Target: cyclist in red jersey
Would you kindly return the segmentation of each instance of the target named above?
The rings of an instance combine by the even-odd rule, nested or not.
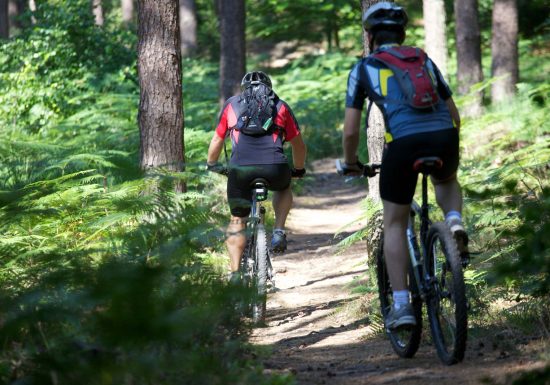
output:
[[[228,169],[227,196],[231,214],[231,218],[227,231],[226,243],[230,258],[230,267],[233,274],[238,271],[241,257],[246,244],[246,238],[244,233],[246,218],[249,214],[252,197],[250,183],[257,178],[267,179],[269,190],[273,191],[273,206],[275,213],[275,224],[271,242],[271,247],[274,252],[284,252],[287,246],[285,223],[293,201],[293,197],[290,185],[291,177],[303,177],[305,170],[306,146],[300,133],[299,127],[290,107],[273,92],[270,78],[260,70],[246,73],[241,82],[242,93],[228,99],[221,110],[219,122],[209,147],[207,161],[207,169],[214,171],[219,167],[218,160],[227,137],[231,139],[232,151]],[[248,109],[245,93],[263,86],[273,107],[272,127],[264,135],[247,135],[240,129],[239,120]],[[282,147],[285,142],[291,143],[294,168],[290,168]]]

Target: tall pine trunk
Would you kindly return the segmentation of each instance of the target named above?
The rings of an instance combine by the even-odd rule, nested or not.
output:
[[[179,13],[178,0],[138,0],[138,70],[140,89],[140,100],[138,117],[141,143],[140,160],[141,168],[146,171],[162,168],[172,171],[182,171],[184,167],[184,142],[183,138],[184,120],[182,104],[182,75],[179,24]],[[185,185],[179,185],[176,190],[185,191]]]
[[[29,9],[33,14],[36,10],[36,5],[35,0],[28,0],[28,5]],[[36,20],[34,16],[35,15],[31,16],[31,23],[34,24],[36,23]]]
[[[240,82],[245,73],[246,66],[245,47],[245,0],[218,0],[220,24],[219,25],[221,41],[220,50],[220,104],[223,104],[226,99],[236,94],[240,91]]]
[[[23,27],[22,23],[20,18],[24,11],[27,4],[25,0],[9,0],[8,5],[8,12],[10,20],[9,26],[11,32],[12,29],[22,29]]]
[[[92,9],[94,16],[95,20],[95,24],[99,26],[103,26],[104,22],[104,15],[103,11],[102,0],[92,0]]]
[[[492,53],[492,76],[497,78],[492,85],[491,90],[491,98],[493,103],[505,101],[514,95],[519,73],[518,62],[518,16],[516,0],[494,0],[492,16],[492,41],[491,45]]]
[[[458,91],[461,96],[470,93],[473,85],[482,82],[483,76],[481,58],[481,43],[478,13],[478,0],[454,0],[454,9],[456,21],[456,39],[457,61],[457,71]],[[482,113],[483,91],[479,91],[474,94],[469,102],[462,109],[462,115],[474,117],[480,116]]]
[[[195,0],[180,0],[180,24],[181,46],[182,56],[187,57],[192,56],[196,50],[197,46],[197,20]]]
[[[447,58],[446,21],[445,5],[443,0],[423,0],[423,13],[425,33],[425,47],[428,54],[436,64],[445,78],[447,75]]]
[[[0,0],[0,38],[7,39],[9,38],[9,24],[10,26],[8,7],[8,0]]]
[[[367,139],[367,144],[369,159],[369,163],[380,163],[382,159],[382,154],[384,143],[385,124],[382,113],[377,106],[373,103],[368,120]],[[379,247],[381,239],[383,224],[383,210],[379,210],[368,219],[366,240],[367,258],[372,261]],[[368,179],[368,198],[374,203],[380,203],[381,199],[379,189],[379,175]],[[363,56],[368,56],[370,52],[367,33],[363,28]],[[362,14],[372,5],[380,1],[378,0],[361,0],[361,4]],[[366,104],[370,103],[369,99]]]
[[[367,143],[369,158],[369,163],[380,163],[382,159],[382,154],[384,143],[385,126],[383,117],[381,112],[377,106],[373,103],[368,120]],[[371,200],[375,202],[380,202],[381,200],[379,190],[379,177],[377,176],[369,179],[368,184],[369,184],[368,195]],[[367,32],[363,28],[363,51],[366,58],[370,53]],[[362,14],[371,6],[379,2],[379,0],[361,0]],[[367,104],[369,104],[371,100],[367,100]]]
[[[133,21],[134,17],[134,0],[121,0],[122,19],[125,24],[129,24]]]

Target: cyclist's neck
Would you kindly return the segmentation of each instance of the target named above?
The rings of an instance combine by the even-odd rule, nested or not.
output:
[[[373,51],[389,49],[390,48],[397,47],[400,45],[396,43],[386,43],[388,44],[377,45],[375,44],[373,48]]]

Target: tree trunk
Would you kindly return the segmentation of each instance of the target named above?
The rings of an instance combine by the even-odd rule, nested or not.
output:
[[[385,126],[383,117],[380,110],[373,103],[368,120],[367,143],[369,158],[369,163],[380,163],[382,158],[382,154],[384,143]],[[379,178],[378,176],[371,178],[370,177],[368,182],[369,186],[368,196],[372,201],[377,202],[381,201],[379,190]],[[363,30],[363,40],[364,56],[368,56],[370,52],[368,44],[368,39],[366,31]],[[372,5],[378,2],[378,0],[362,0],[362,14]],[[369,99],[366,103],[370,103]]]
[[[35,0],[28,0],[28,5],[29,9],[33,14],[36,10],[36,5]],[[36,19],[34,15],[32,15],[31,18],[31,23],[34,24],[36,23]]]
[[[240,91],[240,82],[245,73],[246,62],[245,51],[245,0],[223,0],[218,3],[219,9],[220,21],[219,25],[221,41],[220,50],[220,104],[223,104],[226,99],[236,94]]]
[[[447,57],[446,22],[445,5],[443,0],[423,0],[423,13],[425,33],[425,48],[427,53],[436,64],[445,78],[447,75]]]
[[[104,17],[103,13],[102,0],[92,0],[92,9],[95,19],[95,24],[99,26],[103,26],[104,22]]]
[[[493,103],[501,102],[507,100],[515,94],[515,87],[518,81],[518,16],[516,0],[495,0],[493,5],[492,20],[492,77],[497,78],[492,85],[491,92],[491,98]]]
[[[10,25],[9,19],[8,4],[8,0],[0,0],[0,38],[7,39],[9,38],[9,23]]]
[[[382,159],[382,154],[384,143],[385,123],[381,112],[377,106],[373,103],[368,120],[367,140],[367,144],[369,159],[369,163],[380,163]],[[367,228],[366,244],[368,261],[373,261],[379,247],[382,233],[383,223],[382,218],[383,214],[382,210],[378,210],[368,219]],[[379,189],[379,175],[368,179],[368,198],[375,204],[380,204],[381,201]],[[367,34],[363,28],[363,55],[367,57],[370,53]],[[378,0],[361,0],[362,14],[372,5],[380,1]],[[371,103],[368,99],[366,103]]]
[[[15,29],[22,29],[23,27],[21,22],[20,17],[23,13],[27,4],[25,0],[9,0],[8,5],[8,10],[10,21],[9,26],[10,30]]]
[[[121,0],[122,21],[126,24],[130,24],[133,21],[134,17],[134,0]]]
[[[460,95],[465,95],[471,92],[472,86],[483,81],[483,76],[481,58],[481,43],[478,13],[478,0],[454,0],[454,10],[456,21],[456,39],[457,61],[457,71],[458,91]],[[461,111],[463,116],[477,117],[482,114],[483,91],[479,91],[471,95],[473,96]]]
[[[141,168],[146,171],[159,168],[164,168],[170,171],[182,171],[184,167],[184,145],[183,134],[184,120],[182,104],[182,76],[179,25],[179,14],[178,0],[138,0],[138,72],[140,88],[140,101],[138,117],[141,143],[140,160]],[[176,187],[177,191],[184,191],[186,187],[182,184]]]
[[[196,50],[197,46],[197,18],[195,0],[180,0],[180,24],[181,46],[182,56],[187,57],[192,56]]]

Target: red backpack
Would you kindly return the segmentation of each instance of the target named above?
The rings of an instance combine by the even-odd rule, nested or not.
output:
[[[428,56],[422,49],[415,47],[399,46],[401,47],[393,47],[373,53],[370,58],[380,62],[387,66],[393,73],[398,83],[401,90],[405,96],[407,104],[416,109],[424,109],[433,108],[439,101],[439,96],[437,90],[436,81],[433,77],[433,73],[428,69],[427,64]],[[404,103],[401,101],[393,100],[384,98],[384,102]]]

